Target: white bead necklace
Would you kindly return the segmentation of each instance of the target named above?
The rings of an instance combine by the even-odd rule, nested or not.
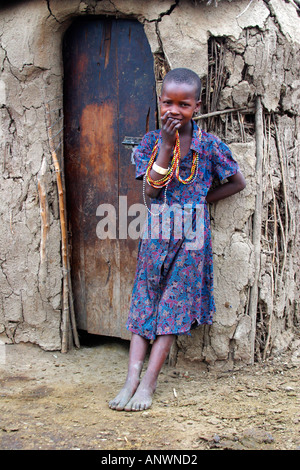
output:
[[[161,209],[158,213],[153,213],[149,208],[146,201],[146,172],[143,177],[143,197],[144,203],[147,209],[150,214],[156,216],[162,213],[163,212],[166,205],[166,198],[167,188],[171,180],[169,180],[165,187],[164,192],[164,202]],[[197,152],[196,163],[196,170],[194,175],[190,182],[186,184],[190,184],[195,181],[195,180],[198,175],[198,167],[199,159],[199,155]]]

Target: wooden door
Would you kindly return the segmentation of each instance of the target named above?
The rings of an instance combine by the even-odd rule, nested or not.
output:
[[[124,338],[130,337],[125,327],[135,272],[138,241],[125,236],[124,229],[119,233],[119,209],[123,222],[126,218],[125,208],[137,202],[142,203],[142,182],[135,180],[135,167],[131,162],[131,149],[121,144],[125,136],[140,137],[156,126],[156,97],[152,54],[142,26],[138,21],[96,18],[74,22],[64,37],[64,114],[65,118],[64,149],[68,220],[71,249],[71,267],[74,302],[78,327],[91,333]],[[115,209],[116,238],[99,239],[96,232],[99,221],[99,205],[103,216],[103,203]]]

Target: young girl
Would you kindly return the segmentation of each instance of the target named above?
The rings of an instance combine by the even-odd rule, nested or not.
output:
[[[110,409],[132,411],[145,410],[151,406],[159,373],[166,359],[175,336],[182,334],[190,334],[191,329],[202,324],[211,324],[214,312],[212,251],[209,214],[206,202],[215,202],[241,191],[245,186],[245,180],[229,149],[220,139],[199,129],[192,117],[200,108],[200,97],[201,83],[199,77],[189,69],[175,69],[167,74],[163,82],[160,103],[162,128],[145,135],[135,153],[136,177],[144,180],[144,192],[155,202],[155,211],[151,209],[147,228],[151,226],[151,220],[168,207],[174,205],[191,208],[193,227],[197,221],[196,206],[203,209],[201,223],[201,242],[198,249],[189,249],[188,240],[184,235],[179,239],[174,236],[175,216],[171,217],[171,229],[169,237],[162,237],[162,229],[154,236],[144,236],[139,243],[137,266],[127,326],[132,333],[127,379],[121,391],[109,404]],[[147,369],[141,381],[140,376],[150,340],[153,341]],[[212,190],[209,189],[215,176],[222,180],[226,178],[227,182]]]

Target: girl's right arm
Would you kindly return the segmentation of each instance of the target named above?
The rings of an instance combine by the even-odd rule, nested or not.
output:
[[[178,127],[179,121],[172,119],[168,117],[169,111],[167,111],[161,119],[162,123],[161,133],[162,135],[162,144],[158,155],[156,160],[156,164],[161,167],[167,169],[169,166],[176,138],[176,131]],[[146,180],[146,186],[145,190],[148,197],[153,198],[157,198],[162,188],[155,188],[148,184]],[[158,173],[152,168],[150,172],[150,177],[154,180],[161,179],[162,175]]]

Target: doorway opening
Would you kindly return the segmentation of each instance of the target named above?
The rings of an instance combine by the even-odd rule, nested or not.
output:
[[[136,20],[95,17],[75,20],[66,33],[63,43],[64,77],[64,165],[73,297],[78,329],[94,335],[129,339],[131,334],[125,329],[135,272],[138,241],[127,237],[120,238],[118,230],[115,237],[99,239],[96,228],[99,221],[97,210],[100,205],[107,204],[115,210],[117,228],[120,215],[120,199],[125,200],[128,208],[134,203],[143,203],[141,181],[135,180],[135,167],[131,161],[131,150],[122,144],[125,137],[141,138],[145,133],[156,128],[157,110],[156,87],[153,58],[142,24]]]

